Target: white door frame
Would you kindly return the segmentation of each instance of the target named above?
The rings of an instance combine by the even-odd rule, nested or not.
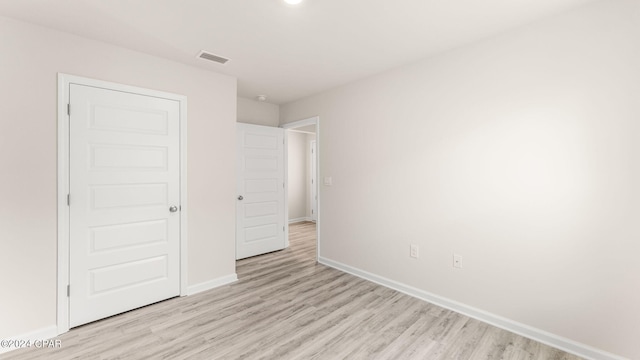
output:
[[[180,109],[180,213],[180,296],[187,296],[187,152],[187,100],[185,96],[147,89],[76,76],[58,73],[58,104],[57,125],[58,129],[57,140],[58,145],[57,150],[57,211],[58,215],[57,250],[57,331],[59,335],[69,330],[69,298],[67,294],[67,287],[69,282],[70,218],[67,196],[70,190],[69,172],[70,168],[69,159],[69,118],[68,109],[70,84],[76,84],[163,98],[178,101]]]
[[[320,117],[318,116],[317,116],[281,125],[280,127],[284,129],[293,129],[311,125],[315,125],[316,129],[316,177],[320,179]],[[316,192],[318,195],[316,206],[317,207],[316,236],[317,246],[316,261],[318,261],[320,255],[321,239],[320,229],[321,213],[321,209],[320,202],[321,198],[320,193],[319,182],[316,180]],[[285,219],[288,219],[288,176],[285,176],[285,200]],[[288,142],[288,132],[285,132],[285,174],[287,174],[288,168]],[[288,241],[289,237],[288,226],[286,226],[285,237],[287,246],[289,245]]]

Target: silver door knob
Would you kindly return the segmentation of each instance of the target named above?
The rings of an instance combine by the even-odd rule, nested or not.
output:
[[[244,199],[242,195],[240,195],[239,197],[238,195],[238,200],[243,200]]]
[[[176,206],[171,206],[169,209],[169,211],[173,213],[173,212],[177,212],[178,211],[178,207]]]

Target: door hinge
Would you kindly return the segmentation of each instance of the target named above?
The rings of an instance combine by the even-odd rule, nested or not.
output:
[[[68,103],[67,108],[67,112],[70,117],[71,106],[70,108],[70,103]]]
[[[67,297],[70,297],[70,285],[67,285]]]
[[[67,205],[70,206],[70,194],[68,194],[67,197]]]
[[[285,231],[285,227],[283,225],[283,231]]]

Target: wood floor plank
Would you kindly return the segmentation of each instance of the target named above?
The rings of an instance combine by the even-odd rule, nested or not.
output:
[[[579,360],[575,356],[403,294],[317,263],[316,256],[315,223],[307,222],[290,225],[290,247],[285,250],[237,261],[238,282],[192,296],[171,299],[76,328],[57,338],[62,341],[62,347],[55,349],[21,349],[0,356],[4,359],[20,360],[43,359],[61,360],[76,359],[244,359],[248,360],[271,359],[444,359]]]

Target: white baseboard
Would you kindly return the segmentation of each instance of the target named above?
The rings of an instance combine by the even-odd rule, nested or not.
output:
[[[289,219],[288,222],[290,224],[301,222],[310,221],[312,221],[311,217],[303,217],[301,218]]]
[[[56,325],[52,325],[26,334],[3,338],[1,340],[11,340],[36,341],[48,340],[57,336],[58,334]],[[0,354],[15,350],[22,347],[8,346],[10,347],[0,346]],[[34,346],[38,346],[37,344]]]
[[[217,278],[209,281],[187,287],[187,296],[192,295],[209,290],[222,286],[232,283],[238,280],[236,273]]]
[[[411,296],[459,313],[536,341],[590,360],[629,360],[625,358],[539,329],[493,314],[447,298],[392,280],[322,257],[319,257],[319,263],[342,271],[392,289]]]

